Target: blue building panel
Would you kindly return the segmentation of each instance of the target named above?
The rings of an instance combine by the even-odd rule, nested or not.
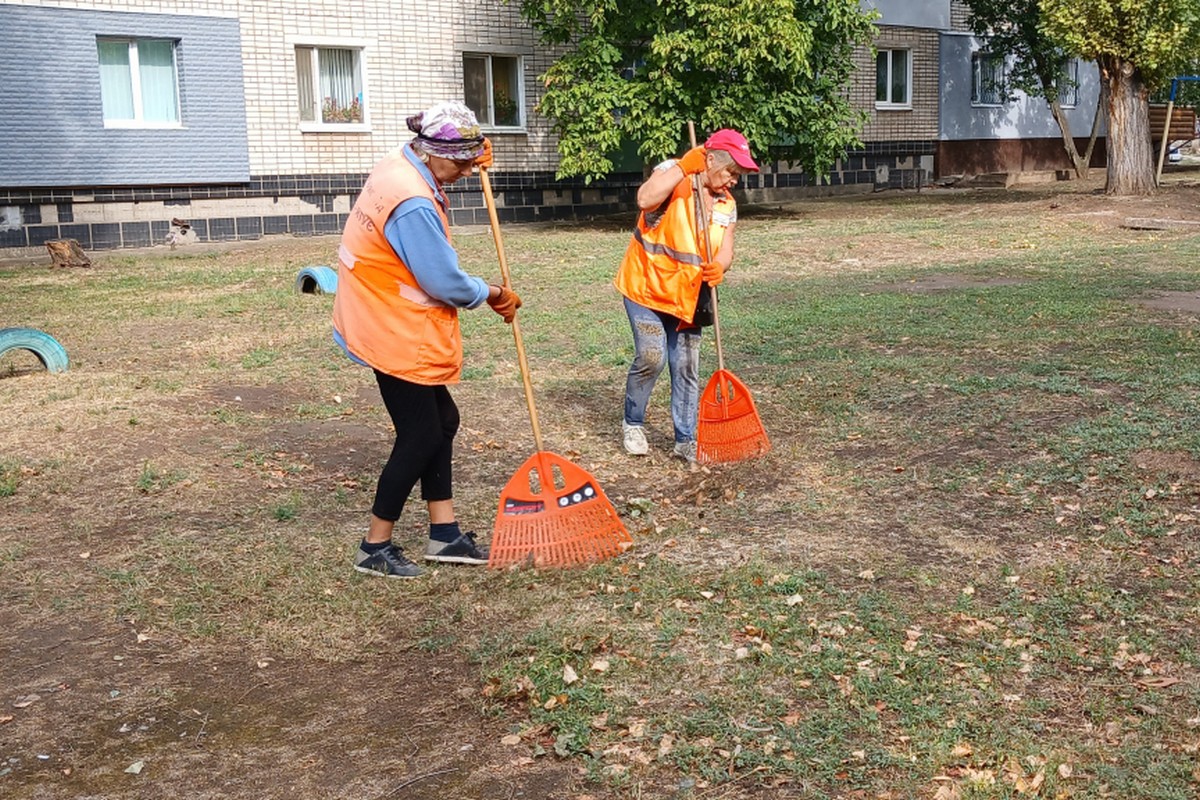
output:
[[[880,16],[877,21],[878,25],[945,30],[951,28],[951,19],[950,0],[860,0],[860,6],[864,11],[877,10]]]
[[[237,183],[250,180],[240,28],[237,18],[116,12],[0,4],[0,187],[86,187]],[[175,41],[181,125],[168,128],[104,127],[97,39],[102,37],[167,39]]]
[[[973,73],[972,58],[975,53],[986,49],[986,43],[969,34],[942,34],[940,45],[940,139],[948,141],[1059,138],[1061,133],[1045,99],[1030,97],[1018,91],[1005,103],[990,105],[972,102]],[[1090,133],[1100,93],[1099,75],[1094,62],[1084,62],[1079,65],[1079,84],[1075,93],[1079,102],[1063,108],[1074,136],[1086,137]]]

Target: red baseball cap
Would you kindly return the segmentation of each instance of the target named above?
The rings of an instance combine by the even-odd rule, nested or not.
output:
[[[704,145],[706,149],[719,149],[727,151],[741,168],[755,173],[761,170],[753,159],[746,138],[736,130],[730,129],[720,129],[712,134],[707,140]]]

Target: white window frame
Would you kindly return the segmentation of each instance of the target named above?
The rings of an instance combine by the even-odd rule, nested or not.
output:
[[[319,59],[316,51],[325,49],[357,50],[357,63],[362,92],[363,118],[361,122],[329,123],[322,121],[320,91],[314,91],[314,121],[299,120],[298,127],[302,133],[371,133],[371,117],[370,84],[366,56],[370,43],[365,40],[334,37],[306,37],[288,40],[292,62],[292,80],[294,107],[298,109],[300,88],[295,81],[296,67],[296,50],[304,47],[313,51],[310,59],[312,87],[320,87],[320,74]]]
[[[1071,57],[1064,60],[1062,72],[1066,79],[1072,81],[1073,85],[1067,86],[1065,82],[1059,87],[1059,103],[1062,108],[1075,108],[1079,105],[1080,89],[1079,79],[1080,73],[1080,59]]]
[[[892,71],[894,67],[893,53],[900,52],[907,53],[905,82],[906,98],[901,102],[890,100],[881,101],[876,99],[875,108],[881,110],[911,110],[913,93],[912,77],[913,73],[913,49],[904,47],[883,47],[876,50],[876,90],[878,86],[878,55],[885,53],[889,54],[886,60],[887,66],[886,85],[890,96],[893,79]]]
[[[142,36],[138,37],[110,36],[98,36],[96,42],[127,43],[129,50],[129,66],[134,117],[130,120],[110,119],[105,117],[103,123],[105,128],[122,129],[179,129],[183,127],[182,118],[182,104],[179,83],[178,50],[178,40],[167,37]],[[168,122],[153,122],[144,120],[141,86],[140,65],[137,45],[139,41],[165,41],[171,44],[176,113],[176,121]]]
[[[972,91],[971,104],[975,107],[1001,107],[1005,104],[1008,91],[1008,58],[1002,55],[988,51],[976,51],[972,56]],[[995,95],[995,99],[983,99],[984,91],[983,83],[984,77],[984,66],[999,64],[1000,80],[993,86],[992,91]]]
[[[477,49],[468,49],[460,52],[460,65],[467,57],[484,59],[486,63],[487,111],[487,119],[480,117],[481,129],[488,132],[525,132],[527,121],[525,102],[525,84],[524,80],[525,64],[524,53]],[[493,91],[493,58],[516,59],[517,125],[498,125],[491,121],[495,119],[495,99]],[[466,90],[466,78],[464,65],[463,83],[464,97]]]

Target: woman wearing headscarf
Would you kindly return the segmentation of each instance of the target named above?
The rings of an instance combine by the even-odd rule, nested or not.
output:
[[[424,559],[435,562],[487,564],[487,549],[477,544],[473,533],[460,531],[452,499],[452,442],[459,426],[459,413],[447,387],[460,379],[463,350],[457,310],[477,308],[485,302],[509,324],[521,303],[515,292],[464,272],[451,242],[447,199],[442,188],[492,163],[491,143],[482,134],[474,113],[460,102],[442,102],[406,120],[416,138],[383,158],[372,170],[349,215],[339,249],[339,283],[333,310],[334,339],[352,360],[373,369],[381,396],[395,429],[395,442],[378,481],[369,526],[353,561],[356,571],[393,578],[415,578],[423,572],[392,540],[393,529],[413,488],[419,481],[431,524]]]

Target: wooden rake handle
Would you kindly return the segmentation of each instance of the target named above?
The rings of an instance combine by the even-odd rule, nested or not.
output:
[[[703,188],[698,174],[692,175],[693,191],[695,197],[698,228],[697,237],[703,244],[706,262],[712,262],[711,242],[709,236],[710,231],[707,211],[702,193]],[[721,340],[716,287],[710,287],[712,298],[714,336],[718,363],[718,371],[724,371],[723,349]],[[694,123],[688,120],[688,129],[690,141],[693,148],[697,146]]]
[[[534,402],[533,392],[527,360],[519,325],[518,318],[514,316],[511,325],[515,342],[528,410],[537,451],[542,452],[544,448]],[[511,290],[511,279],[503,244],[496,207],[487,168],[481,167],[479,173],[493,237],[496,248],[504,286]]]

